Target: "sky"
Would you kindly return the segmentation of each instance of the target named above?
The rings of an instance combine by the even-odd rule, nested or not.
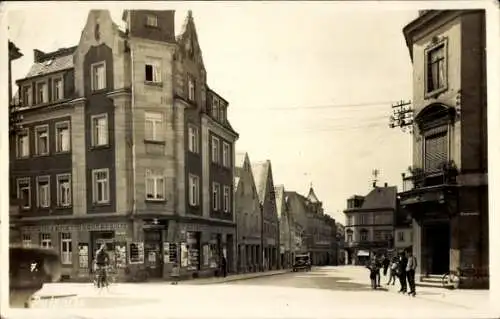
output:
[[[322,2],[276,3],[254,2],[226,2],[214,3],[202,2],[155,4],[156,9],[176,9],[176,32],[179,33],[188,10],[192,10],[207,74],[208,85],[229,101],[228,119],[241,136],[236,144],[236,152],[248,152],[251,161],[271,160],[275,185],[283,184],[286,190],[307,194],[311,183],[325,210],[341,223],[346,223],[342,212],[346,207],[346,199],[354,194],[365,195],[371,190],[373,169],[379,169],[379,186],[385,183],[401,187],[401,175],[411,164],[411,135],[388,127],[391,105],[401,100],[410,100],[412,96],[412,73],[411,62],[402,31],[403,27],[418,15],[416,10],[399,10],[392,2],[372,6]],[[121,17],[124,7],[118,7],[118,2],[97,4],[47,2],[21,6],[7,11],[10,38],[23,51],[24,57],[13,63],[13,80],[25,77],[33,61],[33,48],[47,52],[70,46],[77,45],[90,8],[109,9],[116,24],[123,24]],[[128,8],[145,8],[145,4],[127,2]]]

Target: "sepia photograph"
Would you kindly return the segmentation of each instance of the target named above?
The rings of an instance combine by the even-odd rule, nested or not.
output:
[[[462,318],[491,318],[500,316],[498,229],[499,193],[500,117],[500,7],[498,1],[269,1],[29,2],[5,1],[0,7],[2,52],[4,67],[2,102],[5,106],[2,151],[7,182],[2,190],[1,239],[1,318]]]

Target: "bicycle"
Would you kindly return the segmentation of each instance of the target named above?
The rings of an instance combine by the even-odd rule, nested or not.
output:
[[[445,273],[442,277],[442,283],[443,287],[448,288],[457,289],[460,283],[460,270],[455,271],[451,270],[449,272]]]
[[[109,292],[109,287],[112,280],[112,278],[110,275],[109,266],[105,266],[97,269],[96,268],[95,274],[93,279],[93,283],[95,288],[99,289],[101,293],[105,287]]]

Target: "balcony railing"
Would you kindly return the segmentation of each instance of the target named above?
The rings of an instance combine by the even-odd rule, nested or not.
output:
[[[403,192],[421,188],[443,185],[451,185],[456,184],[456,178],[458,174],[458,171],[453,162],[448,162],[443,164],[440,168],[433,170],[429,170],[425,171],[417,168],[409,169],[411,174],[402,173],[403,185]]]

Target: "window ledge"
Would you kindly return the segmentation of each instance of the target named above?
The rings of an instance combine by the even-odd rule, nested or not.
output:
[[[200,207],[200,205],[199,204],[193,205],[194,204],[189,204],[189,207],[192,208],[199,209]]]
[[[158,203],[160,204],[165,203],[168,201],[165,199],[151,199],[147,198],[146,197],[145,202],[150,203]]]
[[[100,89],[96,89],[98,90],[92,89],[91,90],[91,94],[101,94],[106,92],[107,90],[107,88],[104,88]]]
[[[94,202],[91,204],[95,207],[106,206],[110,206],[111,204],[111,202]]]
[[[45,153],[47,154],[35,154],[34,153],[33,158],[42,157],[46,157],[50,156],[50,153]]]
[[[28,156],[16,156],[16,160],[22,160],[29,159],[30,157],[30,155],[26,155]]]
[[[104,144],[106,145],[94,145],[90,147],[91,150],[95,150],[104,149],[110,148],[110,145],[108,144]]]
[[[159,82],[149,81],[145,80],[144,83],[145,85],[155,87],[162,88],[163,86],[163,82]]]
[[[144,143],[147,144],[165,145],[166,143],[165,141],[153,140],[148,139],[144,139]]]
[[[425,98],[427,99],[434,98],[448,90],[447,86],[428,92],[425,93]]]
[[[59,151],[55,152],[55,155],[58,155],[71,154],[71,150],[67,151]]]
[[[61,206],[59,205],[55,207],[56,210],[60,210],[71,209],[72,207],[72,205],[65,206]]]

